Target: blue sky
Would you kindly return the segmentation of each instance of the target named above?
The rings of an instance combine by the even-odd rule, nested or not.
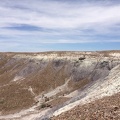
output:
[[[0,0],[0,51],[4,51],[6,52],[11,51],[20,52],[18,51],[28,52],[51,51],[84,51],[107,50],[120,50],[120,12],[119,14],[120,8],[120,0]]]

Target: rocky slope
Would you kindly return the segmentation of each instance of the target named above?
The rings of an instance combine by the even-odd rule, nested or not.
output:
[[[85,104],[81,106],[80,105],[71,110],[67,112],[63,113],[60,115],[56,117],[53,117],[52,120],[86,120],[84,119],[89,120],[119,120],[120,118],[120,93],[116,93],[118,94],[115,94],[111,96],[105,97],[101,99],[93,101],[93,102]]]
[[[34,120],[40,120],[45,118],[49,118],[53,116],[57,116],[64,112],[74,108],[76,106],[86,104],[97,99],[100,99],[106,96],[111,96],[120,92],[120,51],[103,51],[101,52],[54,52],[32,53],[0,53],[0,120],[27,120],[25,119]]]

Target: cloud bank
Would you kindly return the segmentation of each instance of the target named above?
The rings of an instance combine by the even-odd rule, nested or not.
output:
[[[98,43],[115,42],[120,43],[120,13],[119,15],[120,7],[120,2],[116,0],[117,1],[111,0],[99,0],[101,1],[93,0],[89,1],[89,0],[38,0],[18,0],[20,1],[12,0],[1,0],[0,3],[0,46],[4,46],[2,45],[6,43],[6,41],[10,41],[7,44],[9,44],[11,40],[12,41],[14,41],[14,46],[21,46],[25,43],[38,44],[58,44],[62,43],[65,44],[76,43],[74,44],[81,43]]]

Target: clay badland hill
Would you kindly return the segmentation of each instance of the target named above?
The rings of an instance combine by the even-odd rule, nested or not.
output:
[[[99,120],[97,119],[104,120],[119,120],[120,118],[120,56],[120,51],[100,51],[96,52],[53,52],[31,53],[0,53],[0,120],[47,120],[51,119],[56,120],[91,120]]]

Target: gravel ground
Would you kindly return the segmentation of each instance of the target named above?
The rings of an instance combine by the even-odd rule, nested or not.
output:
[[[51,118],[51,120],[120,120],[120,93],[118,93],[112,96],[106,97],[105,97],[101,99],[95,101],[81,106],[78,106],[69,111],[62,114],[56,117]]]

